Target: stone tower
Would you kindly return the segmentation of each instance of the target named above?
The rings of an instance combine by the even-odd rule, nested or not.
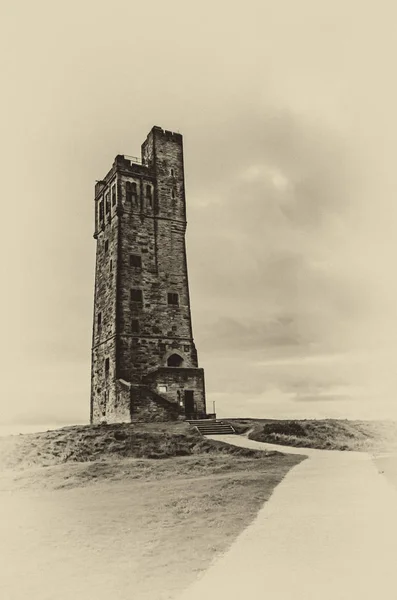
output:
[[[206,416],[204,373],[198,366],[198,359],[192,331],[185,242],[186,213],[182,135],[154,126],[142,146],[142,159],[118,155],[106,177],[95,185],[95,216],[96,262],[91,383],[91,423],[166,420],[182,418],[202,418]]]

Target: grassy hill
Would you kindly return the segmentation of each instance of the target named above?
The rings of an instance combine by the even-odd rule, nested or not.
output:
[[[250,429],[249,438],[254,440],[288,446],[335,450],[378,452],[397,450],[397,422],[387,421],[341,420],[334,419],[316,420],[276,420],[245,419],[241,420],[232,420],[233,425],[237,424],[241,431]]]
[[[162,459],[180,456],[203,455],[229,455],[256,458],[263,458],[264,454],[250,450],[236,447],[202,437],[195,429],[184,423],[156,423],[148,424],[141,423],[137,424],[128,424],[72,426],[44,432],[4,437],[0,437],[0,469],[24,469],[34,466],[45,467],[73,462],[103,461],[108,459],[123,458]]]
[[[215,557],[226,550],[253,519],[289,470],[304,459],[299,456],[289,456],[276,452],[256,452],[205,439],[184,423],[88,426],[67,427],[54,431],[0,438],[0,492],[2,500],[0,519],[0,560],[3,568],[2,587],[3,596],[17,600],[34,597],[68,600],[72,598],[94,598],[98,599],[136,597],[142,600],[155,600],[173,598],[207,568]]]
[[[62,600],[94,597],[99,600],[115,596],[115,589],[120,597],[138,597],[142,600],[168,599],[174,597],[208,567],[215,557],[226,550],[253,519],[289,470],[304,459],[299,456],[249,450],[206,439],[185,423],[162,423],[64,427],[58,430],[0,438],[0,490],[2,501],[0,520],[0,560],[3,567],[2,589],[4,596],[19,600],[32,596]],[[251,439],[301,447],[353,450],[380,451],[397,446],[397,423],[327,420],[270,420],[240,419],[231,421],[239,433],[248,433]]]

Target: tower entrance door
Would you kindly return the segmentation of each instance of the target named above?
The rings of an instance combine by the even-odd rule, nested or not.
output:
[[[191,390],[185,390],[184,393],[184,397],[185,415],[187,419],[194,419],[196,415],[195,405],[194,398],[194,392]]]

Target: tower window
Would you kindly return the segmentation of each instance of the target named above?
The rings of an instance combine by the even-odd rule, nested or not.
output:
[[[131,198],[132,194],[131,189],[131,182],[127,181],[126,184],[126,200],[127,202],[131,202]]]
[[[174,293],[170,292],[168,294],[168,304],[171,305],[179,305],[179,297],[178,293]]]
[[[139,333],[139,321],[135,319],[134,318],[131,322],[131,332],[134,333]]]
[[[149,203],[151,203],[152,199],[152,189],[150,185],[148,183],[146,186],[146,193],[145,191],[146,198]]]
[[[108,376],[110,367],[110,360],[111,359],[107,358],[105,360],[105,376]]]
[[[98,327],[100,327],[102,323],[102,313],[100,312],[99,311],[97,319]]]
[[[126,198],[127,202],[132,202],[132,201],[136,202],[137,198],[137,183],[128,181],[126,183]]]
[[[115,206],[116,204],[116,186],[114,185],[113,184],[111,192],[112,200],[112,206]]]
[[[175,199],[176,195],[175,194],[175,190],[173,187],[171,190],[171,195],[172,199]]]
[[[171,168],[170,171],[171,176],[174,177],[175,176],[175,172],[173,168]]]
[[[113,267],[113,262],[114,261],[110,260],[110,266],[109,264],[110,273],[112,273]]]
[[[110,206],[109,193],[106,193],[105,198],[106,214],[109,214],[110,212]]]
[[[167,362],[167,366],[172,367],[182,367],[183,365],[183,359],[180,355],[176,354],[172,354],[168,359]]]
[[[99,220],[102,221],[103,221],[104,217],[104,208],[102,199],[99,203]]]
[[[108,251],[108,240],[105,240],[104,247],[104,252],[107,253]]]
[[[143,298],[142,291],[141,289],[134,288],[136,289],[131,289],[131,301],[136,302],[142,303],[143,302]]]
[[[130,254],[130,266],[138,268],[140,268],[142,267],[142,263],[141,256],[139,255]]]

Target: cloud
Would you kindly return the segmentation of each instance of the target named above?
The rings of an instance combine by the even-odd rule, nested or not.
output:
[[[285,111],[272,111],[264,115],[253,114],[240,119],[219,132],[219,139],[213,139],[211,163],[205,162],[205,173],[190,191],[190,217],[193,224],[189,237],[190,263],[193,267],[192,296],[196,304],[195,313],[203,332],[202,342],[206,350],[262,348],[278,356],[281,348],[309,351],[327,351],[344,350],[353,344],[356,330],[370,310],[371,294],[355,266],[350,247],[352,226],[351,213],[358,200],[351,151],[343,139],[306,117]],[[208,192],[214,200],[206,204],[199,201]]]
[[[382,240],[384,199],[379,195],[379,204],[374,203],[374,172],[364,167],[358,147],[346,131],[330,128],[306,114],[267,107],[263,113],[237,114],[234,122],[211,135],[211,154],[196,155],[199,167],[188,188],[188,249],[194,328],[201,363],[206,369],[209,397],[225,392],[218,403],[225,414],[240,401],[259,416],[265,416],[274,406],[274,415],[291,414],[331,414],[352,415],[393,413],[391,398],[395,383],[385,359],[378,356],[382,346],[390,347],[394,293],[387,275],[390,244]],[[198,133],[193,145],[200,149],[200,138]]]
[[[348,395],[338,394],[330,394],[316,395],[304,394],[302,395],[298,395],[293,399],[298,402],[322,402],[349,401],[352,399]]]
[[[208,397],[227,388],[225,407],[249,406],[265,415],[273,407],[276,414],[317,409],[316,402],[295,402],[293,386],[301,383],[300,393],[318,394],[314,385],[332,386],[344,382],[352,389],[359,380],[372,385],[371,409],[376,412],[383,395],[394,401],[397,330],[395,268],[396,242],[395,126],[396,85],[392,76],[395,40],[393,11],[361,6],[357,20],[357,2],[309,3],[274,3],[270,20],[266,4],[228,6],[228,20],[222,7],[198,3],[195,13],[187,2],[175,11],[148,3],[126,4],[118,28],[109,28],[110,5],[96,9],[95,28],[89,27],[93,11],[75,2],[64,4],[66,13],[48,28],[48,8],[25,2],[23,21],[19,3],[8,3],[5,70],[12,76],[2,95],[5,111],[2,162],[5,173],[3,194],[4,246],[2,271],[5,292],[2,297],[3,368],[8,378],[3,388],[3,414],[69,411],[74,417],[87,416],[95,249],[92,238],[93,182],[105,174],[117,153],[136,155],[144,138],[154,123],[184,134],[188,217],[188,257],[194,331],[201,364],[206,370]],[[359,367],[354,358],[362,348],[375,354]],[[330,360],[307,364],[304,358],[329,356]],[[349,403],[326,403],[342,413]],[[131,29],[131,19],[152,26]],[[271,367],[270,362],[288,360],[296,363]],[[54,376],[41,375],[50,364]],[[73,362],[81,364],[80,373],[74,374]],[[106,71],[107,83],[97,90]]]
[[[209,326],[203,329],[201,343],[208,353],[219,352],[227,346],[231,353],[236,352],[242,352],[245,350],[263,350],[267,348],[272,348],[275,352],[277,348],[285,349],[292,348],[296,351],[302,343],[301,336],[297,330],[294,318],[285,316],[264,321],[259,321],[249,317],[245,320],[238,320],[237,318],[225,317],[221,317]]]

